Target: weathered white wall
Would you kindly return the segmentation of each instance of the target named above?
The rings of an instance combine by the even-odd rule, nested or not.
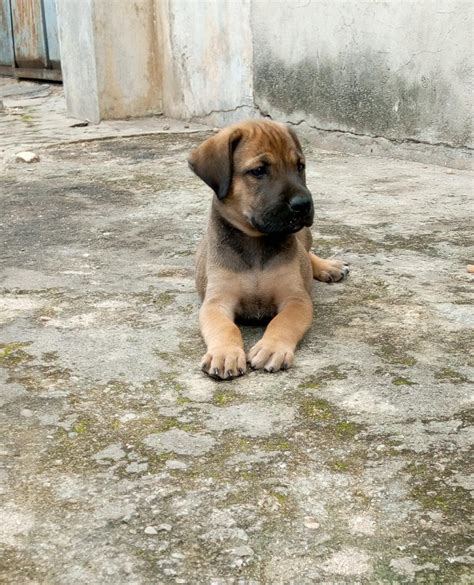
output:
[[[61,64],[68,114],[72,117],[98,122],[100,118],[99,100],[93,27],[92,8],[93,0],[57,0],[59,43],[60,41]]]
[[[405,152],[407,157],[449,164],[454,157],[467,157],[472,149],[473,31],[473,6],[472,2],[448,0],[367,1],[307,0],[58,0],[62,60],[69,115],[93,120],[144,115],[161,111],[171,117],[201,119],[218,126],[262,113],[312,130],[323,147],[390,154]]]
[[[156,0],[158,26],[157,34],[160,39],[163,60],[163,104],[165,114],[173,117],[184,118],[193,117],[202,118],[214,111],[221,112],[220,118],[223,123],[253,115],[253,55],[249,0],[223,1]],[[213,116],[216,124],[219,116]]]
[[[157,42],[154,19],[155,4],[153,0],[94,0],[94,33],[100,108],[103,119],[144,116],[161,111],[162,94],[159,73]]]
[[[473,3],[442,0],[348,2],[287,0],[282,2],[253,2],[251,18],[255,59],[255,99],[261,108],[275,116],[297,122],[303,120],[320,129],[383,137],[395,140],[416,140],[433,144],[441,142],[451,146],[472,146],[472,78]]]
[[[155,0],[57,0],[62,69],[68,112],[72,117],[88,119],[94,123],[104,119],[122,118],[130,116],[143,116],[161,111],[162,105],[161,75],[159,69],[160,54],[158,49],[155,25]]]

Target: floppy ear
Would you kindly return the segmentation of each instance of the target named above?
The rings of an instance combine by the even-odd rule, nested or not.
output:
[[[299,140],[296,133],[291,127],[287,125],[286,128],[288,132],[292,138],[299,152],[302,153],[302,148]]]
[[[233,166],[233,154],[238,143],[242,137],[242,130],[233,128],[221,130],[218,134],[209,138],[197,148],[192,151],[188,159],[188,163],[193,172],[212,188],[220,200],[224,199],[228,194],[232,182]]]

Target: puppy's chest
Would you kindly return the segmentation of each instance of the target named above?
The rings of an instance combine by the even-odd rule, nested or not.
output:
[[[275,299],[275,286],[277,286],[275,279],[275,275],[265,271],[253,271],[245,275],[241,274],[239,280],[239,300],[236,309],[237,316],[247,319],[261,319],[275,315],[277,311],[277,307]]]

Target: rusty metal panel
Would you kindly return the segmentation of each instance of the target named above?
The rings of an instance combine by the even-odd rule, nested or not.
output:
[[[13,44],[11,30],[11,23],[10,0],[0,0],[0,66],[13,66],[14,62],[13,57]]]
[[[17,66],[22,68],[47,67],[48,63],[46,44],[44,30],[45,32],[41,0],[11,0],[11,5],[14,43],[15,61]]]

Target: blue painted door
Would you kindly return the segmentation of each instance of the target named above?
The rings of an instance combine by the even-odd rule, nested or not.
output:
[[[11,19],[10,0],[0,0],[0,66],[11,67],[14,61],[13,44],[11,29]]]
[[[12,75],[16,77],[25,77],[49,79],[61,79],[60,72],[60,60],[57,21],[56,0],[0,0],[0,73]]]

